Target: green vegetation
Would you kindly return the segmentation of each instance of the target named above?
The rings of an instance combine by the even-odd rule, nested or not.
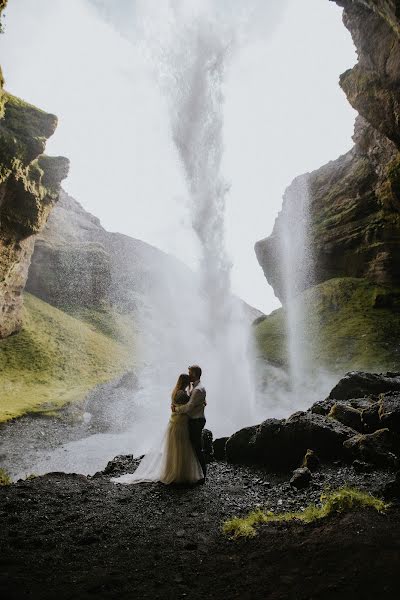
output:
[[[343,487],[333,492],[321,495],[321,505],[319,506],[312,504],[306,507],[304,511],[296,512],[281,513],[275,514],[270,511],[265,513],[260,509],[251,512],[248,516],[241,518],[235,517],[225,522],[222,527],[223,533],[232,538],[237,538],[242,537],[249,538],[254,537],[257,533],[255,526],[264,523],[271,523],[295,521],[307,524],[317,520],[326,518],[331,515],[341,513],[360,508],[371,508],[379,512],[383,512],[390,506],[379,499],[365,492],[355,489],[347,487]]]
[[[13,482],[12,481],[9,475],[4,469],[0,468],[0,486],[9,485]]]
[[[0,341],[0,367],[2,382],[2,393],[0,399],[0,422],[31,412],[50,414],[67,403],[83,399],[89,390],[95,386],[110,380],[127,370],[133,368],[133,340],[127,333],[123,341],[104,333],[105,328],[96,327],[97,313],[93,310],[92,323],[75,318],[29,294],[25,294],[25,300],[22,330],[17,334]]]
[[[79,320],[83,321],[103,334],[131,348],[133,347],[135,338],[133,318],[131,314],[122,314],[112,313],[108,307],[103,307],[99,306],[95,308],[72,306],[61,307],[64,312]]]
[[[400,337],[400,311],[397,305],[400,297],[400,290],[374,284],[364,279],[348,278],[335,278],[322,283],[303,292],[294,302],[303,304],[304,322],[299,329],[308,332],[304,344],[304,355],[308,357],[311,367],[328,369],[332,372],[340,373],[354,369],[367,370],[396,370],[400,368],[400,350],[398,344]],[[286,348],[285,309],[281,308],[275,311],[255,327],[255,334],[260,353],[264,358],[279,366],[285,366],[287,362]]]

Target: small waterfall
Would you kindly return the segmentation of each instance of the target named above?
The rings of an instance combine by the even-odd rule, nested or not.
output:
[[[284,211],[281,219],[279,231],[279,251],[281,262],[285,317],[286,315],[287,352],[290,387],[295,400],[298,396],[299,392],[306,383],[310,375],[310,368],[307,350],[308,346],[309,336],[307,308],[303,297],[299,299],[299,294],[305,290],[313,278],[313,263],[312,248],[310,242],[310,195],[307,175],[296,178],[286,192],[284,198]]]

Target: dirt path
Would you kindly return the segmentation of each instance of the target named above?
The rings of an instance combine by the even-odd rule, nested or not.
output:
[[[367,511],[348,514],[309,526],[294,525],[265,525],[257,537],[248,541],[229,542],[220,532],[221,521],[235,514],[242,514],[258,505],[275,510],[293,510],[316,500],[327,485],[334,487],[347,483],[370,489],[381,486],[390,476],[382,472],[358,476],[350,466],[325,467],[306,491],[297,492],[288,486],[287,479],[242,467],[213,463],[210,467],[209,480],[206,485],[192,488],[165,487],[161,483],[130,486],[113,485],[104,477],[89,479],[80,475],[53,474],[0,488],[1,537],[0,542],[0,596],[6,600],[18,598],[57,599],[116,598],[120,599],[233,598],[309,599],[316,598],[397,598],[400,587],[400,510],[393,508],[386,516]]]

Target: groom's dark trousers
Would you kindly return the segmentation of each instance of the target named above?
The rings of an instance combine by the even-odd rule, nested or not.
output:
[[[202,439],[202,432],[206,422],[206,418],[190,418],[188,422],[189,428],[189,432],[190,440],[197,456],[203,471],[205,478],[207,468],[203,450]]]

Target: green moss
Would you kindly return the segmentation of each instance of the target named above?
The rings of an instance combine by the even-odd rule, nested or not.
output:
[[[63,306],[62,310],[73,317],[86,323],[106,336],[116,341],[123,343],[126,347],[131,348],[134,346],[136,334],[135,335],[134,319],[132,314],[120,314],[111,312],[107,306],[93,308],[73,306]]]
[[[9,475],[4,469],[0,468],[0,486],[9,485],[13,482],[12,481]]]
[[[28,412],[52,412],[69,402],[81,400],[95,385],[111,380],[123,372],[133,367],[132,337],[129,345],[106,335],[95,326],[71,316],[26,293],[23,320],[24,325],[20,333],[0,341],[0,369],[2,373],[2,393],[0,399],[0,423]]]
[[[307,524],[322,519],[326,518],[332,515],[346,512],[357,509],[370,508],[382,513],[390,506],[379,499],[365,492],[348,487],[344,487],[327,494],[322,494],[320,500],[322,505],[318,506],[312,504],[306,507],[304,511],[296,512],[280,513],[276,514],[270,511],[265,512],[260,509],[250,512],[247,516],[242,518],[236,517],[226,521],[222,527],[223,533],[230,537],[235,539],[241,537],[249,538],[253,537],[257,534],[256,526],[263,523],[272,523],[296,521]]]
[[[389,303],[381,302],[382,308],[376,308],[376,297],[384,298],[400,292],[400,290],[377,285],[363,279],[347,278],[334,278],[303,292],[294,302],[302,307],[295,307],[297,314],[303,314],[304,321],[299,324],[299,330],[308,333],[303,341],[304,355],[308,357],[309,363],[317,369],[323,367],[334,373],[342,373],[353,369],[366,370],[398,370],[400,366],[400,313],[396,306],[391,307]],[[287,365],[286,339],[286,322],[285,309],[281,308],[275,311],[254,328],[256,339],[260,354],[270,362],[283,366]]]
[[[394,204],[398,208],[400,201],[400,154],[387,166],[386,179],[383,183],[378,191],[378,197],[382,204],[386,208],[392,208]]]

